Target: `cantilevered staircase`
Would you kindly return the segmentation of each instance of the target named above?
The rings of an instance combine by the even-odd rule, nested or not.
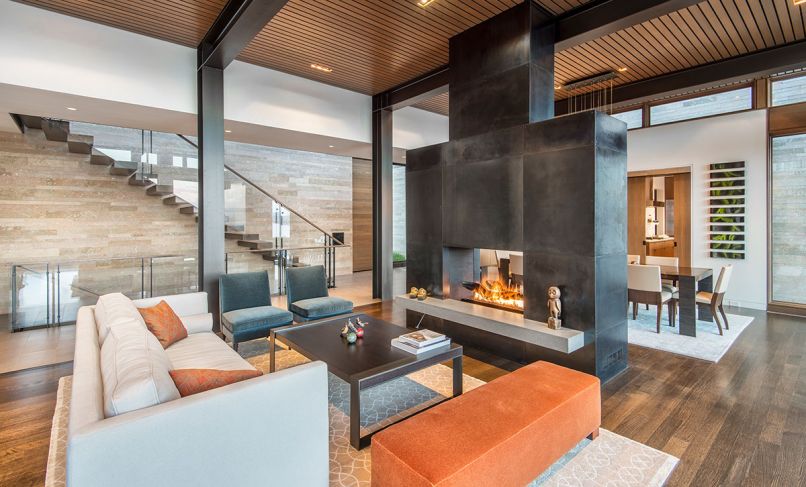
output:
[[[93,165],[107,166],[111,175],[124,178],[130,186],[142,187],[146,195],[161,198],[163,204],[175,208],[181,214],[193,217],[198,221],[198,207],[174,193],[173,184],[160,184],[152,180],[156,175],[150,173],[150,164],[142,164],[135,161],[117,160],[94,147],[94,137],[90,135],[74,134],[70,132],[70,122],[29,115],[15,115],[26,130],[42,130],[47,140],[66,143],[70,153],[88,155],[88,162]],[[224,230],[226,239],[236,241],[237,246],[248,250],[250,254],[262,258],[267,261],[277,261],[278,251],[283,250],[281,242],[262,239],[260,234],[246,231],[242,226],[226,224]],[[335,285],[335,253],[331,247],[344,244],[332,235],[292,209],[287,208],[303,221],[322,233],[323,237],[324,260],[330,285]],[[276,201],[276,198],[230,167],[226,166],[227,170],[249,185],[269,198]],[[291,257],[283,265],[298,266],[306,265],[297,257]],[[184,136],[178,135],[181,139],[197,148],[196,144]]]

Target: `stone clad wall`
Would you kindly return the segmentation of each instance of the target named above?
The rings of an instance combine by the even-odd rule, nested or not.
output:
[[[0,132],[0,273],[0,314],[10,313],[11,264],[15,264],[173,254],[195,257],[197,252],[196,224],[194,218],[162,204],[160,198],[147,196],[142,188],[128,185],[124,177],[110,175],[106,167],[90,165],[88,155],[70,154],[65,143],[47,141],[41,131],[33,130],[27,135]],[[115,271],[121,290],[128,291],[139,282],[131,276],[140,269],[128,262],[125,271]],[[82,287],[89,288],[97,284],[84,280]]]

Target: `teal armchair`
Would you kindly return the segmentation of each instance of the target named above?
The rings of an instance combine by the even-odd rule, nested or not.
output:
[[[226,338],[231,340],[233,349],[237,351],[239,342],[268,337],[270,329],[291,324],[294,318],[292,313],[277,307],[271,306],[271,299],[268,273],[264,271],[223,275],[219,280],[219,300],[221,317],[221,329]]]
[[[353,303],[345,299],[329,296],[326,280],[324,267],[320,265],[306,267],[288,268],[286,272],[286,285],[288,310],[293,313],[295,320],[299,322],[314,320],[353,312]]]

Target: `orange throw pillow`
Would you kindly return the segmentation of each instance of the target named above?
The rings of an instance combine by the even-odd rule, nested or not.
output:
[[[149,331],[155,335],[164,348],[167,348],[174,343],[187,337],[187,330],[184,326],[179,318],[166,301],[163,300],[155,306],[147,308],[139,308],[139,311],[143,318]]]
[[[262,372],[258,370],[228,370],[206,369],[177,369],[169,372],[181,396],[183,397],[213,389],[227,385],[256,377],[261,376]]]

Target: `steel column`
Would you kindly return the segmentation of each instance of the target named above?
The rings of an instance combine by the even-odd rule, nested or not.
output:
[[[208,307],[215,320],[214,330],[219,330],[218,281],[220,276],[226,272],[224,228],[225,223],[224,182],[224,112],[223,69],[203,66],[198,69],[197,83],[198,97],[198,132],[199,138],[198,161],[198,209],[199,213],[198,232],[199,243],[198,250],[200,290],[208,292]]]
[[[372,170],[373,192],[373,298],[388,299],[393,298],[393,258],[392,221],[393,205],[392,201],[393,175],[393,153],[392,149],[393,115],[392,109],[383,107],[380,95],[373,98],[372,131]]]

